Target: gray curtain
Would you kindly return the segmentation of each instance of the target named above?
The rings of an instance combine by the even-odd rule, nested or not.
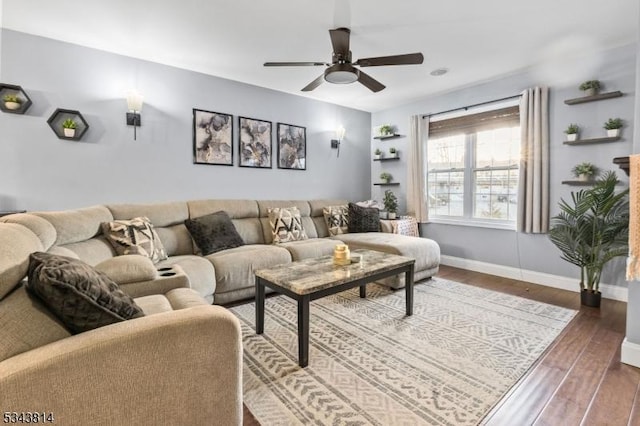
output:
[[[420,115],[415,115],[410,117],[410,128],[408,154],[407,199],[407,207],[408,213],[416,218],[418,222],[423,223],[428,221],[428,210],[426,202],[426,176],[425,172],[426,164],[426,143],[428,136],[428,120],[423,119]]]
[[[549,124],[548,87],[536,87],[523,91],[520,106],[521,147],[518,216],[518,231],[526,233],[547,233],[549,226]]]

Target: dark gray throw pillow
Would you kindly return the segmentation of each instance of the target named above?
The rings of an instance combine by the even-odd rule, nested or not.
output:
[[[350,233],[375,232],[379,232],[380,225],[379,212],[378,208],[368,208],[359,206],[353,203],[349,203],[349,218],[348,229]]]
[[[125,320],[144,316],[142,309],[109,278],[81,260],[41,252],[37,252],[30,255],[27,290],[42,301],[65,325],[73,333],[78,333]]]
[[[244,242],[238,233],[229,216],[225,211],[221,211],[193,219],[189,219],[185,220],[185,224],[193,239],[203,255],[211,254],[223,250],[238,247],[244,245]]]

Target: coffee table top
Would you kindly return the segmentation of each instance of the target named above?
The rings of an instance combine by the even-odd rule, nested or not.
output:
[[[382,272],[409,265],[415,262],[416,259],[387,253],[363,249],[351,250],[351,255],[358,254],[362,256],[361,262],[343,266],[333,265],[333,260],[331,255],[315,258],[306,259],[268,269],[262,269],[255,271],[255,275],[276,285],[300,295],[308,294],[349,282],[364,278]]]

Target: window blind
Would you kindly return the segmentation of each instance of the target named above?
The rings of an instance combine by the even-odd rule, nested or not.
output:
[[[429,124],[429,137],[440,137],[463,133],[471,133],[500,127],[519,126],[519,106],[512,106],[499,109],[447,119],[432,121]]]

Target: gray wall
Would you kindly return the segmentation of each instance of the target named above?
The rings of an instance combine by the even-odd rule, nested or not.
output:
[[[26,115],[0,114],[0,209],[63,209],[110,202],[149,202],[199,198],[300,199],[335,197],[357,200],[368,198],[370,190],[369,142],[371,122],[369,113],[232,81],[4,29],[2,33],[0,52],[2,82],[21,85],[34,101]],[[281,122],[307,127],[307,171],[277,169],[275,161],[272,169],[238,168],[237,131],[237,115],[272,121],[275,141],[276,123]],[[234,166],[193,165],[192,153],[192,108],[234,114]],[[59,140],[47,125],[47,119],[57,107],[79,110],[91,126],[81,142]],[[125,125],[126,92],[136,87],[145,98],[137,141],[133,141],[133,128]],[[330,144],[338,124],[343,124],[347,131],[338,159]],[[213,50],[202,54],[216,55]]]
[[[400,134],[408,135],[409,116],[417,114],[428,114],[519,94],[524,89],[537,85],[546,85],[550,87],[550,121],[551,191],[552,215],[557,213],[557,201],[562,197],[567,198],[575,187],[561,185],[561,180],[571,179],[570,170],[577,162],[590,161],[605,170],[616,170],[622,181],[627,182],[627,176],[611,162],[614,157],[628,155],[632,148],[636,75],[636,44],[613,49],[602,53],[600,69],[596,70],[593,78],[598,78],[605,86],[605,91],[620,90],[626,95],[620,98],[572,106],[564,105],[564,99],[582,96],[577,88],[581,81],[572,81],[570,87],[564,87],[538,78],[533,71],[519,73],[452,92],[431,97],[412,104],[372,114],[372,126],[389,123],[395,125]],[[433,238],[440,244],[443,254],[524,269],[572,277],[578,277],[578,269],[560,259],[559,252],[549,241],[546,235],[528,235],[511,231],[430,223],[422,227],[423,235]],[[606,135],[602,125],[610,117],[621,117],[626,123],[621,142],[574,147],[561,144],[564,138],[563,131],[569,123],[579,123],[584,138]],[[396,190],[402,202],[400,210],[405,209],[406,173],[406,149],[408,137],[387,141],[372,141],[371,154],[378,147],[396,146],[400,152],[401,160],[392,164],[375,162],[371,169],[372,180],[377,180],[382,168],[390,172],[401,184]],[[603,282],[611,284],[624,284],[623,261],[610,264],[603,278]],[[374,187],[372,197],[381,201],[382,191]],[[573,68],[579,68],[581,64],[575,63]]]

